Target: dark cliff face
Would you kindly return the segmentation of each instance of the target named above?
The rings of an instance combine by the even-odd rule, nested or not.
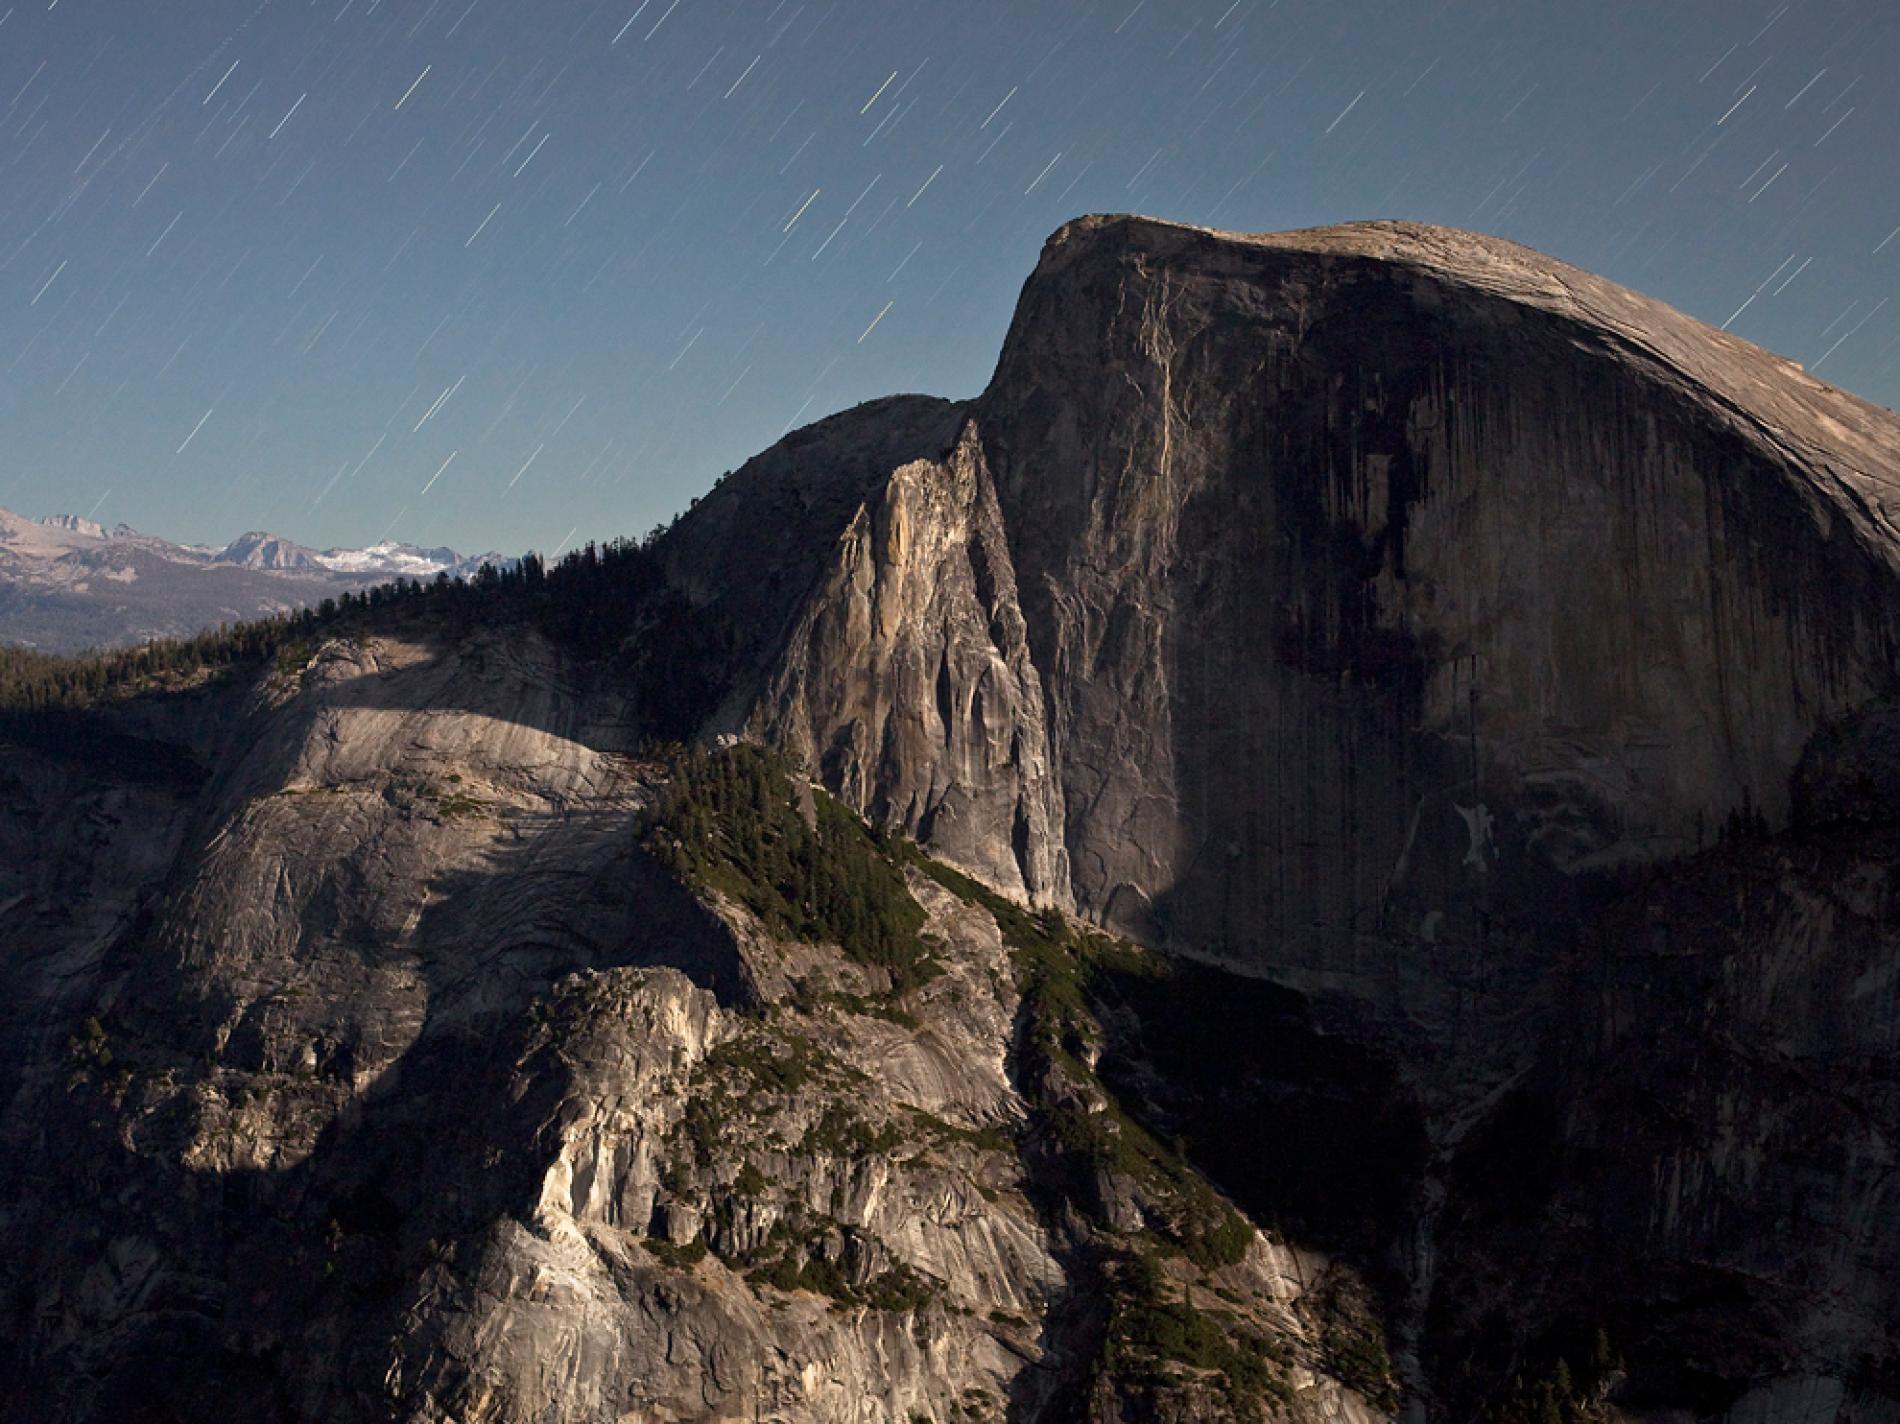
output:
[[[1744,807],[1783,822],[1791,772],[1811,731],[1882,686],[1893,658],[1896,562],[1890,528],[1861,502],[1900,466],[1900,421],[1816,386],[1776,360],[1534,254],[1477,238],[1378,226],[1252,241],[1128,220],[1077,223],[1051,241],[978,414],[1051,713],[1076,904],[1143,935],[1263,964],[1335,965],[1362,934],[1419,934],[1511,910],[1504,887],[1543,871],[1693,852]],[[1791,453],[1800,436],[1834,448]]]
[[[884,410],[868,406],[826,428],[839,467],[883,460],[884,479],[839,475],[789,519],[737,535],[762,479],[728,482],[679,531],[702,571],[715,543],[746,568],[787,548],[827,570],[799,584],[806,611],[760,646],[753,727],[803,754],[853,801],[1001,882],[1158,943],[1262,966],[1350,967],[1361,938],[1469,933],[1560,891],[1570,872],[1693,854],[1739,818],[1785,823],[1792,772],[1812,732],[1884,688],[1894,659],[1897,547],[1887,504],[1900,472],[1900,422],[1727,335],[1525,249],[1468,234],[1385,223],[1253,239],[1133,219],[1083,219],[1056,234],[1029,282],[991,387],[968,407],[942,408],[961,435],[922,430],[897,456]],[[993,853],[1002,823],[1013,825],[1011,855]]]
[[[0,730],[0,1147],[0,1405],[43,1418],[532,1420],[902,1418],[1719,1421],[1900,1420],[1896,866],[1899,421],[1668,309],[1508,243],[1391,223],[1258,238],[1098,217],[1058,232],[1030,281],[991,387],[970,403],[893,396],[798,431],[726,479],[643,558],[665,589],[571,644],[530,626],[391,611],[214,683]],[[728,750],[705,766],[651,755],[653,740],[767,743],[893,840]],[[1080,919],[1176,955],[1172,961],[1076,928]],[[893,970],[891,924],[926,962]]]
[[[1892,683],[1900,599],[1900,421],[1747,344],[1537,253],[1473,235],[1387,223],[1255,238],[1110,217],[1076,222],[1054,236],[1026,290],[994,379],[941,450],[916,451],[846,517],[791,534],[832,563],[771,663],[750,727],[801,756],[846,798],[997,884],[1151,942],[1339,996],[1338,1033],[1400,1059],[1407,1088],[1352,1104],[1353,1118],[1421,1110],[1430,1143],[1391,1151],[1411,1204],[1363,1237],[1413,1314],[1402,1344],[1428,1376],[1550,1366],[1559,1342],[1605,1325],[1630,1340],[1634,1398],[1766,1419],[1800,1406],[1884,1418],[1857,1384],[1891,1369],[1892,1189],[1876,1167],[1894,1123],[1877,1026],[1894,1012],[1879,964],[1894,954],[1885,843],[1837,831],[1844,796],[1880,826],[1881,752],[1858,721]],[[1246,1051],[1208,1043],[1206,1079],[1246,1094]],[[1352,1173],[1332,1171],[1319,1195],[1359,1201]],[[1281,1121],[1270,1090],[1255,1120]]]

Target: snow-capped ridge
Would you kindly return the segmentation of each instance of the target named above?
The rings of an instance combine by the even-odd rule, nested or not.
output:
[[[509,566],[514,561],[493,551],[468,558],[445,546],[426,548],[399,542],[385,541],[362,549],[329,549],[311,557],[318,566],[340,573],[361,574],[384,574],[394,577],[432,577],[439,573],[447,573],[452,577],[468,577],[484,565]]]
[[[516,561],[493,552],[467,558],[448,546],[425,547],[385,540],[363,549],[332,548],[319,551],[265,530],[249,530],[224,545],[178,544],[119,523],[109,530],[89,518],[67,514],[31,519],[0,509],[0,640],[58,652],[138,642],[151,638],[188,636],[207,627],[280,613],[396,579],[470,578],[486,565],[508,568]]]
[[[109,537],[104,527],[94,521],[82,516],[66,514],[43,517],[37,522],[47,527],[59,529],[97,539]]]

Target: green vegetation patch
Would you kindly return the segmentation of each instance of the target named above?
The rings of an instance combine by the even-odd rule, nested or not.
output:
[[[1245,1326],[1230,1311],[1197,1308],[1189,1294],[1171,1300],[1165,1275],[1152,1259],[1133,1252],[1123,1260],[1110,1320],[1108,1352],[1113,1362],[1130,1365],[1152,1385],[1164,1384],[1171,1378],[1170,1364],[1218,1374],[1229,1406],[1239,1413],[1257,1413],[1270,1402],[1291,1405],[1294,1396],[1286,1378],[1287,1356],[1261,1333]]]
[[[708,1255],[708,1246],[703,1236],[697,1236],[688,1244],[682,1247],[662,1238],[646,1237],[642,1243],[647,1251],[664,1265],[674,1270],[690,1270]]]
[[[803,810],[784,761],[758,747],[742,745],[684,753],[665,792],[648,819],[644,839],[654,854],[691,885],[725,895],[743,905],[774,932],[806,942],[836,944],[852,961],[888,971],[897,990],[914,987],[942,972],[921,934],[926,917],[909,892],[896,860],[854,812],[819,790]]]
[[[1505,1389],[1476,1412],[1480,1424],[1606,1424],[1622,1415],[1610,1407],[1609,1401],[1625,1378],[1625,1361],[1612,1345],[1608,1332],[1599,1326],[1588,1336],[1588,1343],[1573,1340],[1565,1349],[1548,1342],[1542,1348],[1530,1350],[1526,1362],[1514,1373]]]
[[[714,1048],[693,1071],[695,1083],[715,1083],[746,1090],[747,1097],[757,1093],[792,1095],[816,1083],[850,1081],[856,1073],[810,1039],[794,1034],[776,1034],[757,1030],[743,1033]]]
[[[832,1102],[807,1130],[797,1149],[800,1155],[858,1159],[887,1153],[908,1140],[903,1131],[892,1124],[874,1128],[847,1104]]]
[[[922,1310],[942,1293],[938,1284],[901,1262],[860,1284],[853,1284],[844,1265],[838,1261],[789,1251],[768,1264],[750,1271],[746,1279],[756,1286],[765,1285],[787,1292],[804,1291],[827,1297],[842,1306],[863,1306],[880,1311],[911,1312]]]
[[[1012,1128],[998,1125],[989,1125],[973,1129],[951,1123],[923,1109],[907,1105],[905,1109],[922,1133],[939,1144],[955,1144],[967,1146],[979,1152],[1012,1153],[1016,1146],[1016,1134]]]
[[[1031,1077],[1044,1083],[1039,1124],[1068,1161],[1077,1196],[1086,1209],[1093,1194],[1087,1182],[1100,1172],[1131,1178],[1158,1212],[1157,1228],[1168,1241],[1197,1265],[1208,1270],[1239,1263],[1252,1239],[1253,1227],[1213,1191],[1182,1157],[1133,1119],[1088,1065],[1102,1034],[1091,1000],[1098,978],[1107,974],[1148,978],[1167,976],[1169,965],[1105,934],[1076,927],[1055,909],[1030,912],[971,878],[931,860],[911,846],[911,863],[960,898],[991,913],[1012,955],[1027,1024],[1026,1047]],[[1058,1085],[1064,1081],[1084,1091],[1063,1091]]]
[[[881,1019],[913,1032],[921,1028],[921,1021],[887,996],[870,996],[840,991],[822,992],[809,988],[808,981],[800,980],[791,998],[792,1007],[802,1013],[815,1014],[827,1008],[834,1008],[848,1015]]]
[[[1330,1271],[1312,1295],[1312,1307],[1318,1312],[1323,1363],[1328,1373],[1380,1408],[1395,1413],[1401,1399],[1388,1352],[1384,1329],[1377,1315],[1371,1293],[1356,1275],[1340,1267]]]
[[[109,1067],[113,1058],[108,1035],[98,1018],[89,1016],[84,1021],[79,1032],[71,1037],[68,1044],[69,1054],[75,1063],[102,1069]]]
[[[457,790],[446,794],[438,795],[436,802],[437,814],[445,821],[476,817],[486,814],[490,808],[490,802]]]

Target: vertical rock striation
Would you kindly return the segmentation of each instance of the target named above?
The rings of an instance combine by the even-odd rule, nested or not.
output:
[[[1526,250],[1478,237],[1384,223],[1254,240],[1123,219],[1087,219],[1056,234],[1029,284],[994,381],[977,407],[1048,700],[1076,904],[1116,925],[1257,964],[1341,964],[1367,933],[1430,934],[1448,916],[1477,923],[1504,878],[1694,851],[1740,811],[1785,823],[1790,774],[1810,733],[1885,685],[1893,656],[1896,562],[1891,515],[1900,423],[1729,337]]]
[[[904,464],[855,514],[836,544],[830,567],[801,614],[752,724],[757,733],[801,756],[844,798],[995,885],[1038,903],[1067,903],[1066,858],[1059,835],[1062,794],[1048,755],[1044,702],[993,486],[974,427],[966,425],[947,456]]]
[[[1484,1322],[1463,1310],[1505,1292],[1524,1259],[1546,1259],[1542,1288],[1515,1296],[1520,1342],[1590,1309],[1659,1344],[1640,1366],[1658,1393],[1754,1420],[1810,1395],[1847,1420],[1874,1406],[1842,1380],[1892,1368],[1879,1321],[1894,1310],[1885,1141],[1898,1130],[1874,1045],[1895,1001],[1875,967],[1897,949],[1879,922],[1891,860],[1872,842],[1850,873],[1807,841],[1848,782],[1862,823],[1882,828],[1883,747],[1853,730],[1893,685],[1900,615],[1900,420],[1747,343],[1523,247],[1473,235],[1390,222],[1252,237],[1129,218],[1086,218],[1056,233],[1029,281],[993,380],[939,441],[857,487],[850,516],[788,537],[825,550],[830,569],[761,674],[746,724],[797,753],[853,804],[1003,887],[1173,950],[1333,994],[1336,1031],[1396,1060],[1431,1140],[1387,1245],[1414,1382],[1453,1368]],[[1732,902],[1642,888],[1659,867],[1690,884],[1729,883]],[[1495,1155],[1529,1129],[1547,1149],[1535,1164]],[[1849,1103],[1834,1146],[1805,1129]],[[1783,848],[1758,865],[1739,849],[1767,833]],[[1791,1017],[1764,1016],[1766,983],[1781,984]],[[1772,905],[1741,886],[1764,874],[1782,882]],[[1801,1198],[1794,1228],[1761,1204]],[[1478,1184],[1499,1170],[1514,1184],[1496,1201]]]
[[[884,412],[868,407],[826,426],[827,500],[800,493],[798,517],[741,526],[785,445],[713,496],[679,531],[703,578],[711,548],[746,571],[790,548],[825,571],[802,581],[791,631],[756,647],[749,726],[803,754],[852,803],[1005,885],[1154,941],[1260,966],[1352,967],[1362,940],[1477,931],[1553,873],[1667,859],[1708,846],[1737,818],[1785,824],[1792,771],[1811,733],[1886,687],[1895,651],[1897,421],[1743,342],[1551,259],[1498,240],[1395,223],[1249,238],[1130,218],[1088,218],[1057,232],[1030,280],[990,388],[897,453]],[[772,484],[781,503],[814,483],[804,474]]]

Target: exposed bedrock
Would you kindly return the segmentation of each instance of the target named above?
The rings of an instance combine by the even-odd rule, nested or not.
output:
[[[680,531],[696,550],[717,530],[732,577],[747,585],[788,555],[821,564],[788,628],[759,643],[753,727],[797,750],[852,802],[1003,883],[1152,940],[1263,965],[1352,966],[1357,936],[1476,933],[1551,872],[1673,857],[1710,845],[1737,817],[1785,823],[1791,772],[1813,730],[1886,686],[1894,653],[1896,556],[1890,513],[1900,422],[1756,348],[1558,262],[1497,240],[1394,223],[1254,238],[1123,218],[1089,218],[1056,233],[1026,289],[994,380],[969,407],[939,407],[933,428],[898,401],[863,406],[777,448],[708,499]],[[776,477],[779,517],[742,528],[738,514],[788,459],[829,473]],[[892,446],[892,408],[912,444]]]
[[[1048,702],[1077,904],[1117,925],[1254,962],[1329,962],[1364,931],[1419,933],[1485,912],[1499,880],[1544,864],[1564,868],[1694,851],[1744,809],[1785,820],[1789,776],[1812,729],[1885,683],[1893,655],[1895,548],[1882,513],[1865,502],[1899,458],[1893,417],[1831,392],[1763,353],[1535,254],[1483,239],[1382,225],[1251,242],[1137,221],[1085,221],[1057,234],[1028,288],[997,374],[978,410]]]
[[[1396,223],[1251,238],[1123,218],[1089,218],[1050,240],[988,390],[967,403],[893,396],[799,430],[727,478],[646,554],[619,556],[658,590],[543,625],[527,588],[408,600],[262,662],[0,727],[0,1407],[40,1419],[495,1421],[1011,1419],[1506,1420],[1863,1424],[1900,1422],[1899,705],[1894,696],[1900,421],[1742,342],[1521,247]]]
[[[764,658],[748,725],[797,753],[846,799],[1001,886],[1197,958],[1214,958],[1313,994],[1342,1038],[1394,1061],[1402,1089],[1350,1107],[1355,1134],[1387,1112],[1419,1112],[1424,1140],[1393,1149],[1408,1182],[1364,1249],[1390,1266],[1405,1358],[1442,1387],[1474,1348],[1495,1366],[1594,1320],[1636,1339],[1637,1397],[1745,1419],[1888,1419],[1897,1250],[1890,1233],[1891,1049],[1891,787],[1900,421],[1770,354],[1586,273],[1496,239],[1395,223],[1250,238],[1127,218],[1088,218],[1055,234],[1027,288],[990,387],[820,523],[779,531],[825,561],[810,601]],[[1252,1049],[1239,1025],[1206,1045],[1214,1078],[1246,1080]],[[869,449],[881,417],[871,406],[838,418],[829,438]],[[1311,1162],[1233,1177],[1270,1184],[1265,1210]],[[1511,1327],[1485,1347],[1484,1302],[1502,1299]]]

